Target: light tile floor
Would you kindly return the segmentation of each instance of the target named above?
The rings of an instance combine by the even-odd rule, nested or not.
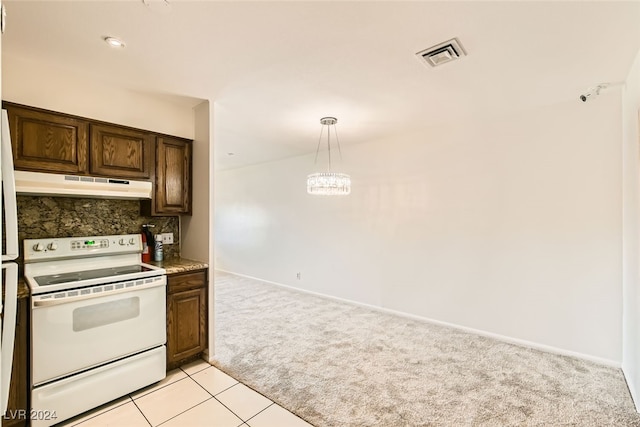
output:
[[[196,361],[168,373],[165,379],[155,384],[56,425],[60,427],[104,427],[108,426],[121,427],[147,427],[151,426],[180,427],[313,427],[306,422],[285,409],[204,361]]]

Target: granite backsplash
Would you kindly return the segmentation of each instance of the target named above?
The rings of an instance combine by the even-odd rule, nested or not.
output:
[[[18,261],[22,262],[23,240],[38,238],[92,236],[107,235],[130,234],[141,233],[142,224],[155,224],[153,234],[173,232],[174,236],[174,244],[164,246],[164,257],[180,256],[179,217],[146,217],[140,215],[140,202],[136,200],[120,200],[60,197],[17,196],[18,218],[18,230],[20,249],[20,257]]]

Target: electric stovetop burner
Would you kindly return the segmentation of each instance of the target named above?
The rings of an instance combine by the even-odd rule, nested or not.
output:
[[[33,277],[39,286],[45,286],[66,283],[77,282],[86,280],[110,277],[116,278],[116,276],[127,274],[144,272],[153,270],[142,265],[132,265],[128,266],[122,266],[105,268],[65,273],[41,276]]]

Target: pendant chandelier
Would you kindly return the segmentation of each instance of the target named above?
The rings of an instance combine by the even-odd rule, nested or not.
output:
[[[341,159],[341,153],[336,128],[337,119],[333,117],[326,117],[319,119],[322,126],[314,163],[316,164],[325,127],[327,128],[327,138],[328,166],[326,172],[313,173],[307,176],[307,190],[308,194],[317,195],[346,195],[350,194],[351,186],[351,180],[348,174],[333,172],[331,170],[331,130],[332,126],[338,149]]]

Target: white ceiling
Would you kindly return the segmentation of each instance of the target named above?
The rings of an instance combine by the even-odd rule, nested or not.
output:
[[[340,142],[345,146],[444,122],[464,122],[465,118],[493,116],[516,111],[525,111],[559,102],[576,101],[583,90],[602,82],[623,82],[640,47],[640,2],[519,2],[395,2],[295,2],[226,2],[171,0],[168,6],[157,0],[147,0],[149,7],[141,1],[43,1],[6,1],[10,19],[2,43],[3,62],[16,57],[36,59],[45,66],[63,67],[134,90],[215,101],[215,145],[217,166],[227,168],[314,152],[320,131],[319,118],[329,115],[337,117]],[[457,36],[469,55],[437,68],[428,68],[413,55],[418,51]],[[101,39],[108,35],[121,37],[128,46],[121,50],[110,49]]]

